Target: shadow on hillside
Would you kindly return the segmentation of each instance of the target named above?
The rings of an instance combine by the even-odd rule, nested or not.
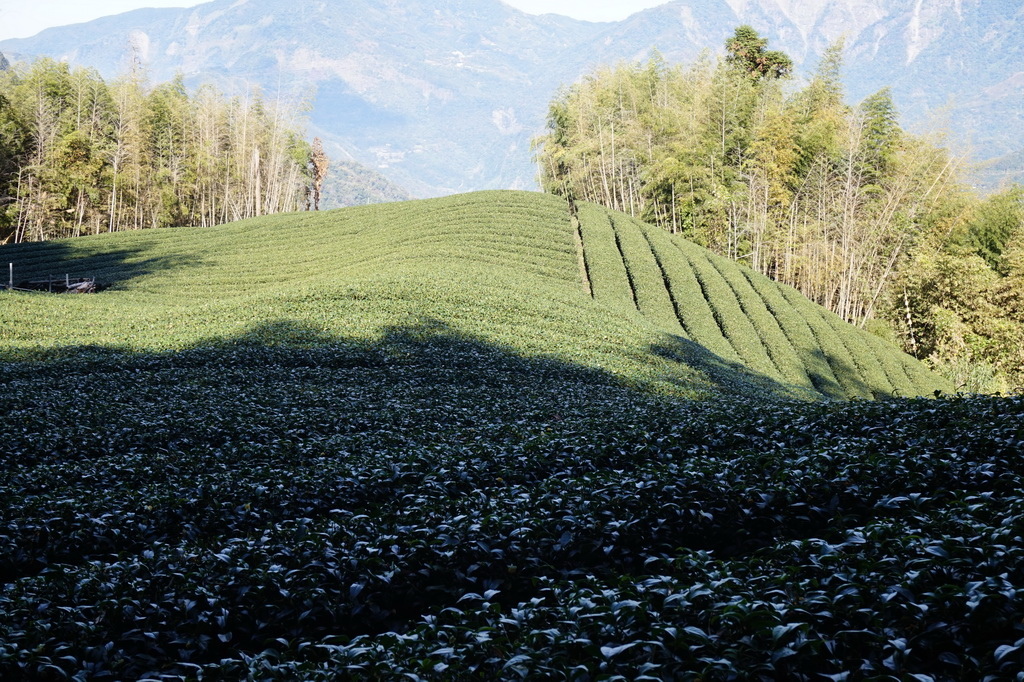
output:
[[[835,356],[828,356],[819,348],[804,351],[828,366],[841,386],[837,392],[835,382],[819,373],[809,372],[809,376],[818,391],[831,397],[844,398],[858,397],[865,398],[880,398],[888,395],[877,387],[873,388],[865,382],[862,373],[855,367]]]
[[[751,395],[764,392],[804,399],[812,399],[824,397],[835,399],[866,398],[874,399],[891,397],[889,393],[866,383],[862,371],[838,357],[827,355],[819,348],[804,350],[809,355],[804,359],[808,379],[813,386],[813,391],[805,386],[784,383],[756,372],[742,364],[726,360],[702,346],[682,337],[673,336],[671,342],[651,346],[651,352],[663,358],[693,367],[704,375],[718,388],[740,395]],[[828,367],[836,379],[810,370],[815,364]]]
[[[67,277],[73,280],[77,278],[94,279],[101,289],[115,288],[132,280],[164,270],[195,265],[200,262],[193,256],[180,256],[176,255],[142,258],[147,249],[143,246],[127,249],[116,249],[94,254],[83,253],[80,248],[73,248],[66,240],[12,245],[5,247],[0,259],[3,263],[2,285],[6,286],[9,281],[8,263],[13,264],[15,287],[30,282],[46,281],[51,278],[55,281],[63,281]]]
[[[701,374],[716,388],[726,392],[743,395],[763,393],[777,393],[787,395],[792,395],[800,393],[776,381],[752,371],[744,365],[726,360],[693,341],[677,336],[672,336],[671,340],[650,346],[650,351],[655,355],[669,361],[692,368]]]
[[[359,368],[381,372],[373,381],[394,381],[397,387],[406,383],[406,374],[410,372],[427,381],[459,386],[465,390],[497,389],[520,385],[538,393],[551,392],[550,399],[570,398],[585,401],[596,396],[594,387],[634,392],[658,388],[602,370],[548,357],[525,357],[508,348],[463,335],[441,321],[430,319],[411,325],[387,328],[377,340],[341,338],[303,322],[284,320],[260,323],[238,336],[208,338],[179,351],[143,352],[108,346],[68,346],[27,351],[0,350],[0,379],[53,371],[55,378],[102,370],[131,370],[158,371],[206,365],[221,367],[302,367],[332,369]],[[752,396],[815,397],[726,361],[697,345],[680,339],[677,345],[651,348],[653,353],[694,367],[696,374],[682,367],[676,376],[662,379],[690,396],[723,394]],[[52,363],[41,367],[37,361]]]

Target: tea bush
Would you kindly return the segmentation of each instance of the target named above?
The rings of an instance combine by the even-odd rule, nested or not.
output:
[[[746,398],[686,401],[630,389],[609,375],[550,360],[532,360],[430,329],[411,329],[374,344],[338,341],[305,348],[253,344],[161,354],[96,353],[92,358],[0,366],[5,395],[0,447],[0,677],[11,679],[227,679],[449,678],[664,679],[838,679],[883,676],[939,680],[1006,676],[1024,665],[1022,616],[1024,399],[976,396],[813,403]]]
[[[144,352],[184,349],[267,331],[282,321],[307,326],[311,335],[377,340],[389,328],[436,320],[463,334],[534,357],[558,357],[669,392],[698,396],[718,390],[770,391],[803,396],[925,395],[949,385],[913,360],[849,325],[825,316],[817,306],[762,277],[748,280],[742,268],[674,236],[592,204],[579,204],[580,232],[594,296],[590,299],[580,285],[579,259],[568,205],[558,198],[537,193],[496,191],[315,213],[268,216],[214,228],[159,230],[1,247],[0,260],[14,263],[17,280],[69,276],[95,277],[109,288],[97,296],[49,296],[5,293],[0,308],[0,352],[6,358],[37,359],[78,353],[84,345]],[[790,313],[810,324],[811,334],[786,342],[779,336],[780,318]],[[756,300],[775,297],[771,309]],[[829,366],[831,378],[821,372],[822,361]]]
[[[518,192],[487,192],[434,200],[256,219],[213,229],[150,231],[0,248],[24,276],[96,276],[110,288],[90,296],[0,293],[0,679],[573,679],[1003,679],[1024,668],[1021,543],[1024,401],[1019,397],[909,397],[945,386],[918,363],[830,316],[796,294],[663,232],[588,204],[579,205],[582,246],[595,296],[584,292],[570,209],[554,197]]]

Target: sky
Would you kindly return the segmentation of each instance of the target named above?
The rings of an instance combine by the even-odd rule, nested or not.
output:
[[[49,27],[82,22],[143,7],[188,7],[200,4],[206,0],[79,0],[0,0],[0,39],[27,37]],[[663,4],[668,0],[503,0],[508,4],[531,14],[556,13],[591,21],[611,21],[623,19],[631,14],[646,8]]]

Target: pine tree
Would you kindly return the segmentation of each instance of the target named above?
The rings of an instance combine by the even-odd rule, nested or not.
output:
[[[898,114],[891,93],[891,89],[886,87],[865,99],[860,105],[859,110],[863,120],[863,133],[861,145],[863,152],[863,170],[868,183],[876,184],[891,173],[902,131],[898,123]]]
[[[763,79],[778,79],[789,75],[793,68],[793,62],[786,54],[780,51],[767,51],[767,39],[761,38],[755,29],[748,25],[743,25],[736,28],[733,36],[726,40],[725,46],[728,54],[726,58],[729,63],[737,67],[748,74],[756,80]]]

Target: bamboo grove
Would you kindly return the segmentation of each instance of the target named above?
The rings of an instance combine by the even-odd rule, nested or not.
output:
[[[180,78],[151,87],[138,66],[116,81],[105,82],[96,72],[45,59],[0,70],[0,243],[45,240],[106,232],[187,225],[208,225],[299,208],[305,199],[309,180],[309,146],[302,138],[296,108],[265,100],[257,91],[229,99],[209,85],[190,93]]]
[[[669,65],[657,54],[645,63],[627,63],[601,68],[559,93],[549,106],[548,131],[533,141],[544,191],[617,209],[677,233],[795,289],[851,322],[874,328],[900,342],[907,351],[946,368],[957,382],[980,373],[989,377],[985,387],[1008,387],[1024,380],[1024,313],[1007,304],[1006,288],[1024,281],[1024,271],[1011,267],[1013,244],[1024,246],[1024,201],[1015,189],[984,202],[963,188],[963,162],[932,139],[903,131],[890,90],[884,88],[855,106],[847,105],[841,77],[843,44],[832,45],[802,87],[789,77],[793,63],[745,25],[727,41],[724,58],[705,56],[690,65]],[[986,309],[1006,323],[981,329],[966,299],[990,301]],[[956,271],[967,257],[978,259],[963,267],[980,274],[949,284],[937,269]],[[1003,205],[1002,226],[996,230],[984,215],[998,213],[995,206]],[[1005,247],[1011,256],[992,256]]]

